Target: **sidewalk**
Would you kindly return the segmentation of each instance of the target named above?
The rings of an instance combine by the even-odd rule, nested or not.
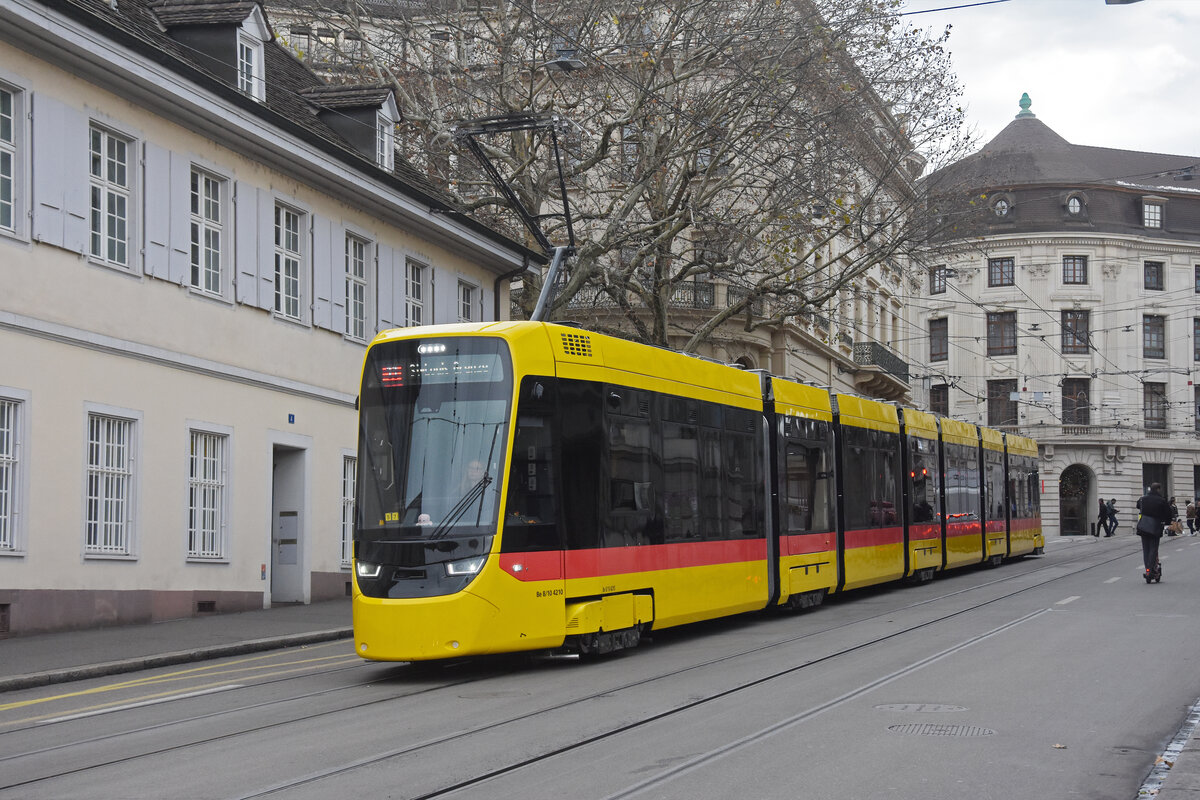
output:
[[[285,605],[262,610],[188,618],[148,624],[110,627],[0,639],[0,692],[116,674],[157,667],[351,637],[351,604],[348,598],[303,605]]]
[[[150,624],[102,628],[0,639],[0,693],[16,690],[216,658],[352,637],[350,599],[346,598],[304,605],[284,605],[269,609],[175,620]],[[1184,729],[1162,756],[1148,777],[1138,797],[1177,800],[1200,797],[1200,709],[1199,703]],[[1088,536],[1063,537],[1047,536],[1046,548],[1107,543],[1107,539]],[[1119,533],[1113,543],[1133,536]],[[347,653],[353,644],[346,642]]]

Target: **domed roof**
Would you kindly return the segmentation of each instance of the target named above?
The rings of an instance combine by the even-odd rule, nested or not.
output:
[[[1200,162],[1196,157],[1176,156],[1071,144],[1039,119],[1029,109],[1031,103],[1027,94],[1022,97],[1022,111],[998,134],[977,152],[927,177],[928,184],[943,189],[951,187],[978,189],[995,189],[1035,184],[1075,185],[1102,184],[1120,184],[1150,188],[1190,187],[1191,174],[1185,171]]]

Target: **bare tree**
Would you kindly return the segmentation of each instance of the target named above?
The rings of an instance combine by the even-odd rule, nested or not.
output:
[[[915,182],[928,159],[937,163],[963,155],[962,114],[942,38],[904,27],[886,0],[657,0],[647,3],[583,0],[473,2],[442,0],[404,4],[347,0],[291,0],[293,12],[342,33],[335,59],[343,79],[385,81],[395,87],[403,119],[404,156],[458,197],[464,208],[511,227],[498,192],[453,143],[453,126],[462,120],[516,113],[554,113],[564,121],[565,173],[580,233],[577,251],[551,313],[588,308],[597,321],[643,340],[695,350],[722,328],[735,324],[744,331],[782,323],[827,307],[844,288],[882,264],[894,268],[924,242],[928,226]],[[563,240],[557,173],[545,132],[523,131],[498,135],[482,144],[523,204],[543,218],[549,238]],[[527,314],[536,298],[536,284],[519,297]],[[558,73],[546,65],[583,67]]]

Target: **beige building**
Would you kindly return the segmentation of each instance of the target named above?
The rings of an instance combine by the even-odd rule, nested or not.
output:
[[[507,281],[529,267],[530,252],[457,212],[392,153],[395,104],[388,90],[327,87],[277,42],[256,1],[122,0],[110,4],[8,0],[0,8],[0,574],[0,635],[231,611],[341,596],[349,593],[350,530],[355,466],[357,382],[365,345],[380,329],[409,324],[491,320],[508,308]]]
[[[1030,435],[1040,443],[1044,521],[1066,535],[1092,533],[1100,498],[1117,500],[1119,525],[1128,532],[1136,518],[1134,503],[1151,482],[1160,482],[1182,511],[1188,498],[1200,493],[1200,391],[1195,384],[1200,357],[1200,191],[1193,180],[1197,158],[1069,144],[1033,114],[1026,96],[1020,114],[978,153],[930,177],[929,189],[941,199],[947,248],[930,274],[921,305],[928,367],[913,387],[935,412]]]

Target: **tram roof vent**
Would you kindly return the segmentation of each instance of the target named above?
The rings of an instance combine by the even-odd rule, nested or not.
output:
[[[563,332],[561,335],[561,340],[564,351],[569,355],[591,358],[593,355],[590,336],[584,334],[569,332]]]

